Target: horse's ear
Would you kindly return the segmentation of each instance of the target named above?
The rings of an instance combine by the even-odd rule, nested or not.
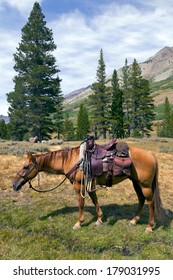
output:
[[[32,153],[27,151],[27,157],[31,160],[33,156]]]

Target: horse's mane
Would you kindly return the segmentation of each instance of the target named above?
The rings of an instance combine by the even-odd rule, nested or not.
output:
[[[51,161],[57,158],[58,155],[60,155],[62,159],[62,160],[64,163],[67,159],[71,159],[72,155],[74,152],[78,153],[79,149],[79,145],[78,147],[74,147],[69,149],[64,149],[52,151],[40,154],[35,154],[34,156],[37,158],[39,158],[41,165],[46,165],[46,163]]]

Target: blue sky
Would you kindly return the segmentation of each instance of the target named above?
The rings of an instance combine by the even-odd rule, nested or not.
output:
[[[106,72],[107,76],[111,75],[114,69],[118,69],[123,66],[126,58],[128,59],[129,65],[135,57],[139,63],[144,61],[166,46],[173,46],[173,0],[154,0],[150,1],[146,0],[79,0],[39,0],[47,25],[53,32],[53,37],[58,49],[54,52],[60,72],[59,76],[62,79],[61,88],[64,95],[77,89],[87,86],[95,81],[96,73],[100,51],[101,47],[103,51],[106,67]],[[6,93],[12,91],[14,87],[13,78],[16,73],[13,70],[14,63],[13,56],[21,40],[21,30],[27,21],[35,0],[0,0],[0,114],[7,115],[8,109],[8,105],[6,99]]]

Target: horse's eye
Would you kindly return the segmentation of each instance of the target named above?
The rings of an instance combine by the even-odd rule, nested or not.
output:
[[[28,170],[29,168],[29,166],[24,166],[23,168],[24,170]]]

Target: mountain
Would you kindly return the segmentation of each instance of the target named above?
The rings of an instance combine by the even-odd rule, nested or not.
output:
[[[153,56],[147,59],[145,62],[140,64],[140,65],[144,78],[148,79],[152,79],[153,82],[156,82],[167,79],[168,78],[171,76],[173,76],[173,47],[165,47],[162,49]]]
[[[92,92],[91,88],[90,86],[83,88],[82,88],[74,91],[68,94],[64,97],[64,105],[65,105],[69,104],[68,105],[72,103],[76,103],[79,99],[81,103],[81,99],[82,100],[89,96]]]
[[[144,78],[150,80],[152,90],[152,94],[155,100],[155,104],[159,104],[164,103],[165,97],[168,96],[170,103],[173,103],[173,47],[165,47],[157,52],[154,56],[150,57],[144,62],[138,64],[141,68],[142,74]],[[64,97],[64,103],[67,107],[77,103],[79,104],[91,94],[92,92],[90,85],[86,88],[82,88],[74,91],[70,93]],[[122,76],[122,68],[117,70],[118,76]]]
[[[7,123],[9,122],[9,117],[7,116],[0,115],[0,120],[4,120],[6,124]]]

